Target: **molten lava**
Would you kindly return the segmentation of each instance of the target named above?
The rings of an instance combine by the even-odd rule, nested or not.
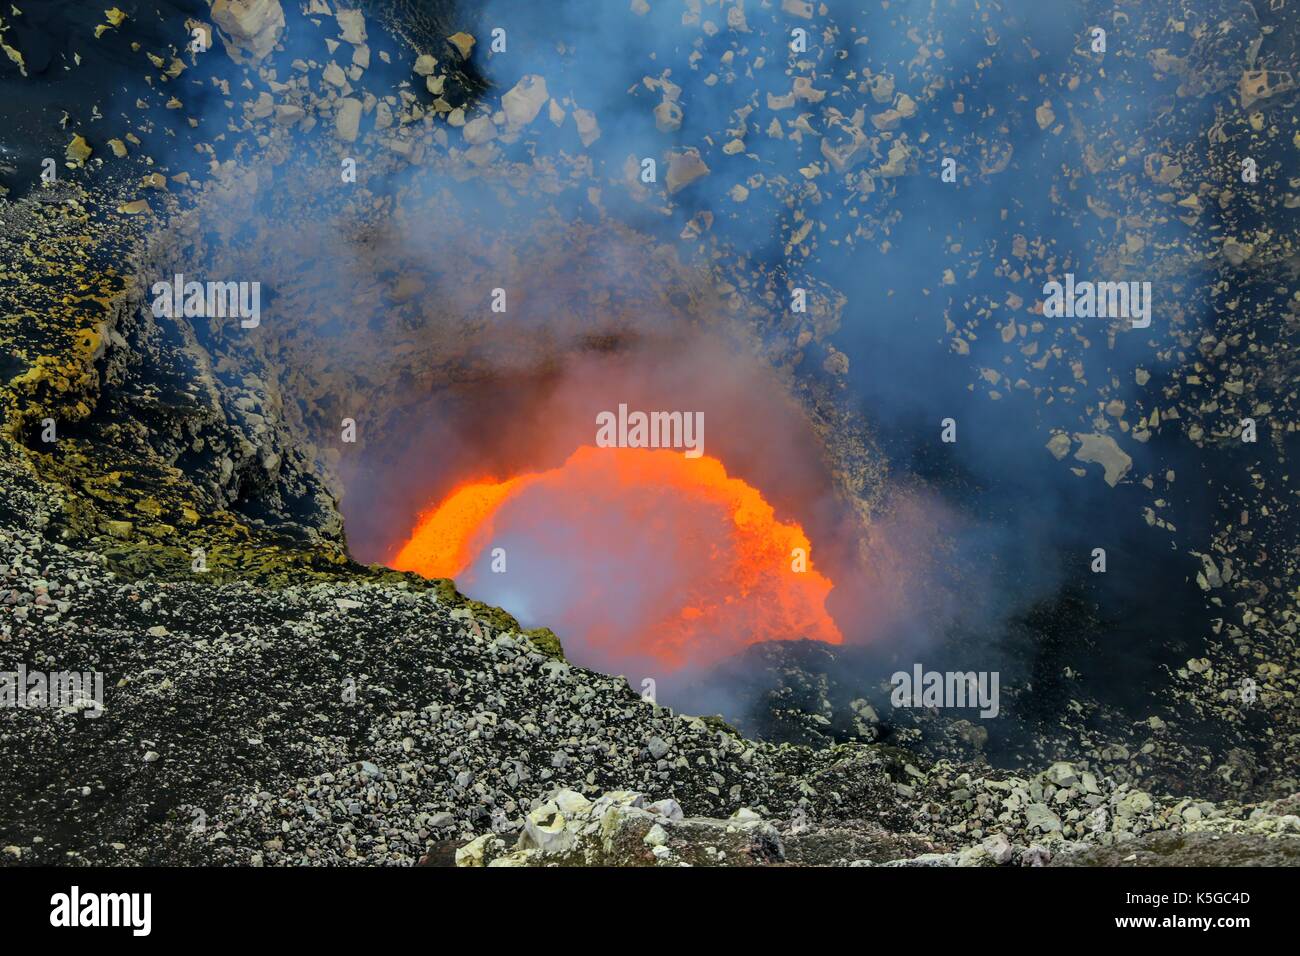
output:
[[[467,592],[540,617],[530,623],[554,625],[575,662],[610,670],[635,662],[668,671],[715,662],[754,642],[803,638],[840,644],[844,637],[823,606],[833,583],[811,565],[809,540],[799,524],[780,521],[757,489],[727,474],[722,462],[710,456],[688,459],[677,451],[583,446],[557,468],[504,479],[463,483],[424,516],[390,565],[429,577],[456,577]],[[478,573],[479,557],[503,547],[506,574]]]

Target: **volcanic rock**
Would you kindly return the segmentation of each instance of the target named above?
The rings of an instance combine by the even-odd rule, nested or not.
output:
[[[366,43],[367,37],[364,15],[361,10],[338,10],[335,15],[341,32],[341,39],[345,42],[355,45],[360,45]]]
[[[1132,458],[1121,449],[1113,437],[1098,433],[1077,434],[1073,437],[1081,443],[1074,456],[1077,460],[1087,463],[1097,463],[1103,466],[1105,482],[1113,487],[1126,475],[1132,465]]]
[[[347,79],[343,70],[336,63],[330,62],[324,69],[322,75],[322,79],[326,82],[341,89],[346,85]]]
[[[462,131],[466,142],[472,146],[479,145],[490,141],[496,137],[496,129],[490,118],[481,116],[467,122]]]
[[[66,157],[69,161],[82,166],[92,155],[93,151],[82,135],[76,133],[66,150]]]
[[[336,135],[344,142],[353,142],[357,139],[362,111],[362,102],[354,97],[346,97],[339,100],[335,120]]]
[[[468,60],[476,41],[475,37],[465,32],[458,32],[446,38],[447,42],[457,51],[462,60]]]
[[[699,179],[709,174],[710,170],[701,158],[697,149],[689,149],[671,152],[666,181],[667,188],[670,195],[679,191]]]
[[[584,146],[589,146],[600,138],[601,133],[595,113],[586,109],[575,109],[573,115],[580,140]]]
[[[226,51],[234,62],[255,64],[264,59],[273,49],[285,27],[285,16],[279,0],[215,0],[210,11],[213,20],[219,29]]]
[[[509,125],[516,128],[528,125],[534,120],[549,97],[545,79],[537,75],[526,75],[510,90],[502,96],[502,107]]]
[[[673,132],[681,128],[683,111],[680,105],[675,102],[665,99],[654,108],[654,113],[656,128],[661,132]]]
[[[525,828],[512,849],[507,849],[505,842],[487,835],[477,838],[457,853],[458,866],[611,865],[752,865],[785,861],[781,833],[756,814],[742,809],[727,820],[674,817],[661,811],[676,806],[670,802],[646,803],[642,794],[625,791],[606,792],[593,801],[571,799],[580,796],[561,789],[526,816]],[[566,814],[558,805],[568,797],[569,808]]]

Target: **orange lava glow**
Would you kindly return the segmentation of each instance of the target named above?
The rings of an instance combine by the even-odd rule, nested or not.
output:
[[[604,584],[575,592],[594,604],[604,596],[606,606],[595,613],[583,643],[596,649],[599,661],[616,660],[620,651],[674,670],[687,664],[710,664],[756,642],[805,638],[840,645],[844,637],[824,606],[833,583],[807,559],[804,571],[793,570],[796,549],[810,556],[811,545],[800,524],[780,521],[757,489],[727,474],[721,460],[708,456],[689,459],[679,451],[582,446],[556,469],[518,475],[503,481],[477,480],[460,485],[422,517],[390,566],[430,577],[458,577],[503,533],[523,525],[545,524],[547,548],[580,550],[595,575],[613,573],[617,588]],[[564,574],[559,555],[547,562],[547,574]],[[548,545],[556,528],[563,532],[564,542]],[[561,586],[582,590],[584,581],[566,581]],[[635,593],[641,581],[652,596]],[[607,594],[585,594],[602,588]]]

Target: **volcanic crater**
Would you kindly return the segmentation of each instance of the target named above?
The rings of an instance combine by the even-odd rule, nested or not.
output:
[[[473,53],[481,25],[456,4],[378,3],[359,9],[313,0],[240,20],[167,2],[136,41],[108,32],[101,66],[133,93],[92,118],[90,155],[58,125],[21,121],[38,151],[68,156],[57,181],[15,177],[0,232],[6,319],[0,365],[0,648],[26,663],[103,670],[111,688],[104,713],[3,711],[0,839],[10,860],[106,863],[656,862],[638,816],[700,816],[661,845],[692,862],[752,824],[732,857],[743,862],[1093,862],[1111,850],[1177,860],[1163,833],[1220,837],[1255,860],[1288,855],[1296,829],[1294,531],[1285,476],[1296,402],[1283,375],[1297,308],[1284,290],[1295,254],[1217,238],[1218,227],[1291,216],[1294,196],[1211,193],[1210,109],[1257,58],[1293,59],[1281,33],[1236,9],[1218,32],[1174,31],[1158,11],[1127,20],[1152,56],[1110,70],[1126,91],[1176,78],[1155,102],[1165,143],[1058,138],[1057,115],[1092,116],[1106,74],[1090,56],[1050,43],[1073,66],[1049,103],[964,105],[987,58],[1020,79],[1039,75],[1038,54],[999,45],[993,25],[971,27],[981,56],[945,58],[854,41],[787,58],[786,5],[762,5],[695,39],[700,17],[655,21],[664,51],[615,63],[567,16],[603,71],[635,61],[634,111],[575,83],[596,69],[519,6],[520,61]],[[1162,287],[1148,339],[1124,327],[1047,326],[1027,295],[1059,266],[1138,269],[1157,247]],[[932,195],[902,214],[936,147],[907,125],[920,113],[965,157],[963,186],[994,194],[1010,168],[1028,197],[940,222]],[[891,702],[890,673],[927,665],[1002,674],[999,717]],[[173,276],[261,283],[261,322],[156,315],[150,289]],[[601,447],[599,419],[620,407],[703,416],[701,448]],[[1263,85],[1212,129],[1269,159],[1291,87]],[[541,848],[538,826],[615,805],[631,835],[618,851],[577,842]],[[176,45],[187,16],[211,15],[220,44],[199,55]],[[1009,35],[1045,30],[1031,3],[989,13]],[[719,115],[704,95],[744,79],[755,91]],[[1265,421],[1267,454],[1238,443],[1246,411]],[[1249,317],[1284,315],[1262,356]],[[74,75],[48,79],[59,96],[93,98]],[[642,179],[641,152],[657,156],[662,182]],[[1189,276],[1216,271],[1222,280],[1191,296]],[[957,12],[924,15],[937,37]],[[29,43],[37,76],[55,55]],[[168,54],[139,64],[132,41]],[[1214,489],[1184,491],[1190,473]]]

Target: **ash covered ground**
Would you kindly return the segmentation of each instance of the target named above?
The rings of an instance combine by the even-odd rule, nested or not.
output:
[[[1288,465],[1296,444],[1297,14],[1290,3],[932,4],[764,2],[494,3],[142,0],[106,11],[75,2],[18,3],[0,17],[0,148],[0,670],[103,674],[103,705],[0,707],[0,860],[6,863],[920,865],[1288,864],[1297,860],[1297,526]],[[590,670],[583,638],[510,598],[542,587],[554,607],[586,599],[583,582],[543,576],[498,593],[385,568],[421,509],[477,470],[543,468],[573,449],[562,411],[595,390],[614,408],[618,383],[707,403],[711,448],[808,532],[843,644],[771,639],[692,671],[659,673],[657,702],[641,693],[642,671]],[[175,275],[261,282],[260,322],[156,315],[152,286]],[[1001,676],[996,717],[969,708],[893,706],[890,675],[916,666]],[[1149,319],[1051,313],[1045,283],[1150,282]],[[513,305],[500,315],[487,306],[499,287]]]

